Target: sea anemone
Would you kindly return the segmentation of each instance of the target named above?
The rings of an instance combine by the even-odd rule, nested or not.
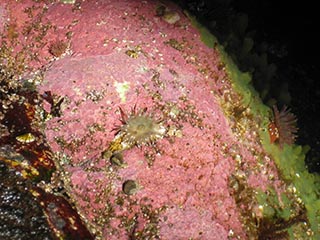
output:
[[[125,113],[120,107],[121,118],[120,120],[122,125],[116,126],[115,131],[116,131],[116,135],[115,139],[121,139],[121,144],[125,150],[135,146],[149,145],[155,143],[159,139],[163,137],[166,131],[165,127],[163,126],[162,121],[153,117],[153,115],[147,113],[147,108],[144,108],[138,111],[137,111],[135,106],[129,114]]]
[[[284,144],[293,145],[297,137],[296,133],[297,133],[298,129],[296,126],[297,121],[296,117],[290,110],[287,106],[283,106],[283,107],[279,113],[278,109],[274,104],[273,109],[274,117],[274,121],[269,124],[269,131],[271,142],[273,142],[277,141],[282,148]]]

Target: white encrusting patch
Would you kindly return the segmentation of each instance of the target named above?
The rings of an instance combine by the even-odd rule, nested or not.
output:
[[[125,81],[126,82],[119,82],[115,81],[114,86],[116,89],[117,93],[118,93],[122,103],[126,102],[126,93],[129,91],[130,87],[130,83]]]

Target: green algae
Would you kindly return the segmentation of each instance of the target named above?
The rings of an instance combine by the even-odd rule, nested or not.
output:
[[[264,217],[269,219],[276,218],[280,219],[289,220],[291,215],[291,211],[294,210],[292,204],[293,206],[293,201],[284,193],[281,194],[281,203],[279,197],[275,189],[270,187],[266,192],[262,191],[263,190],[258,190],[256,196],[257,202],[261,204],[261,208],[263,212]]]
[[[256,200],[263,208],[263,216],[265,220],[273,222],[275,229],[286,228],[291,240],[296,238],[295,232],[299,231],[299,237],[311,239],[320,239],[320,176],[308,172],[305,165],[305,156],[309,149],[308,146],[302,146],[294,145],[290,146],[286,145],[281,149],[278,145],[271,144],[267,130],[270,114],[270,108],[262,103],[258,93],[251,84],[252,74],[241,72],[229,55],[225,52],[223,47],[219,43],[215,36],[212,35],[209,30],[198,22],[196,18],[186,13],[192,24],[200,33],[201,39],[208,47],[217,49],[220,53],[222,61],[225,65],[228,74],[234,90],[242,96],[242,105],[250,104],[250,108],[254,116],[259,116],[261,126],[259,134],[263,148],[271,156],[280,172],[281,177],[286,183],[289,189],[294,193],[294,197],[288,195],[284,193],[279,197],[273,189],[268,189],[269,195],[258,189],[257,188]],[[300,226],[296,223],[304,221],[304,216],[296,216],[292,219],[292,213],[295,210],[292,205],[293,199],[297,201],[301,200],[301,204],[304,208],[306,217],[312,231],[312,233],[304,231],[298,230]],[[283,221],[282,226],[277,226],[278,220]]]
[[[304,163],[305,155],[310,148],[306,146],[304,147],[295,145],[291,146],[285,145],[283,149],[280,149],[278,146],[269,144],[265,135],[264,137],[263,146],[268,153],[272,156],[282,175],[282,177],[288,184],[292,184],[293,190],[296,194],[302,201],[306,210],[306,214],[311,228],[314,234],[313,239],[320,239],[320,176],[318,175],[309,173],[306,168]]]

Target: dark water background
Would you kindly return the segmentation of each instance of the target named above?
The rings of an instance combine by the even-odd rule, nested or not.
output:
[[[198,20],[217,36],[220,42],[237,63],[241,70],[251,72],[253,76],[253,84],[265,103],[271,106],[276,103],[280,107],[287,104],[298,119],[299,135],[296,143],[303,145],[309,145],[311,148],[306,157],[306,165],[309,171],[320,173],[320,119],[317,115],[320,111],[320,103],[319,50],[320,38],[317,36],[320,32],[317,22],[318,15],[316,3],[311,1],[301,2],[266,0],[202,0],[198,1],[190,0],[176,1],[185,9],[197,16]]]

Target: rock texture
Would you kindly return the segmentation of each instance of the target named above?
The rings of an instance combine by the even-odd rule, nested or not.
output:
[[[239,191],[239,182],[247,180],[250,187],[265,190],[270,183],[278,190],[282,189],[275,167],[261,147],[257,133],[259,126],[247,128],[248,124],[244,119],[229,118],[228,111],[232,106],[238,117],[251,110],[240,106],[240,99],[234,89],[219,52],[215,46],[209,47],[202,42],[200,35],[183,12],[172,4],[153,1],[103,1],[77,2],[73,4],[53,3],[37,4],[31,2],[2,4],[1,16],[14,16],[16,22],[15,29],[22,28],[26,20],[31,19],[40,27],[49,26],[45,36],[40,42],[46,42],[37,51],[38,60],[32,59],[33,67],[44,66],[43,79],[37,88],[44,99],[44,109],[49,113],[45,133],[48,143],[55,154],[55,159],[59,175],[69,196],[91,231],[99,239],[232,239],[248,237],[248,226],[244,228],[242,215],[243,211],[253,211],[254,216],[262,216],[258,206],[244,201],[249,196],[233,196],[248,193]],[[162,136],[139,146],[128,145],[114,129],[125,123],[120,119],[133,112],[144,112],[156,122],[160,121],[165,130]],[[20,39],[27,42],[35,40],[29,38]],[[52,94],[52,101],[48,101],[48,94]],[[27,8],[34,13],[29,17]],[[240,199],[245,202],[241,209]],[[257,161],[264,162],[257,167]]]

